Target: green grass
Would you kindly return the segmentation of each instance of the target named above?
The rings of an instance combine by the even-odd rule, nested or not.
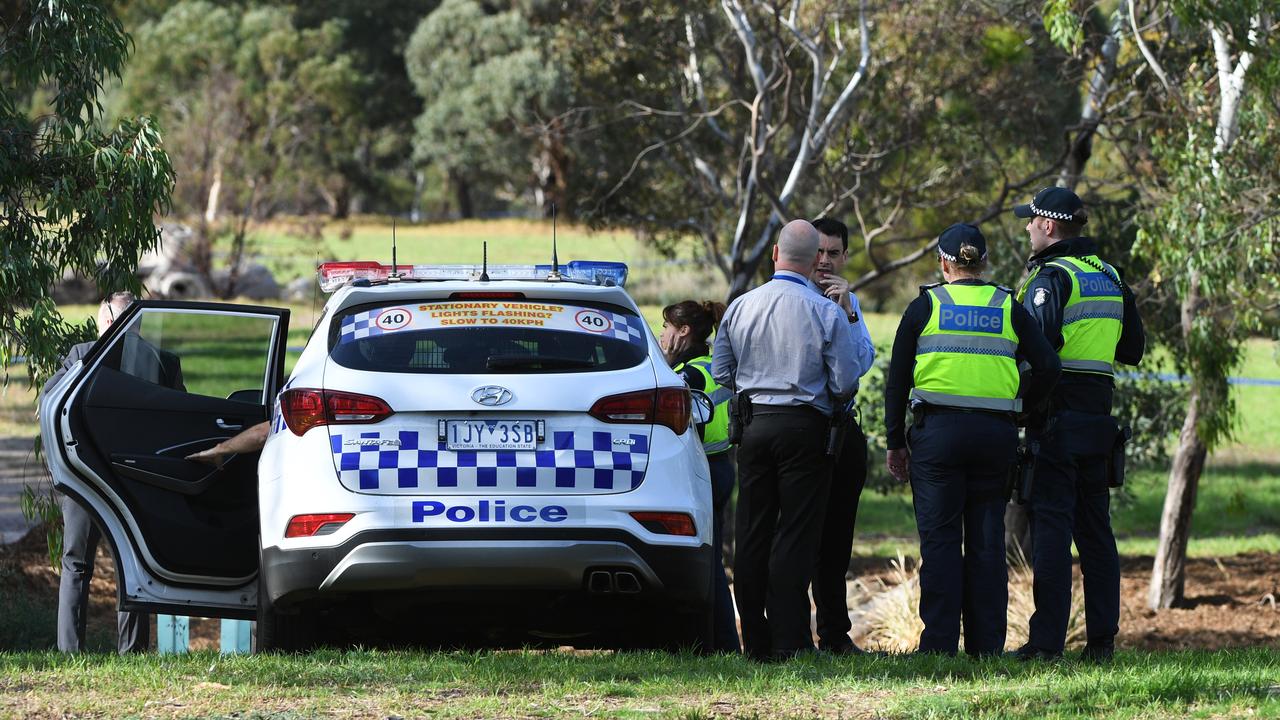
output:
[[[739,657],[695,657],[690,655],[535,652],[323,652],[308,656],[220,656],[202,653],[185,656],[60,656],[50,653],[0,654],[0,715],[56,715],[296,718],[318,716],[546,717],[665,718],[886,717],[890,718],[1059,717],[1159,718],[1175,715],[1280,717],[1280,656],[1271,650],[1225,652],[1121,653],[1112,666],[1021,664],[1005,660],[975,662],[960,658],[810,658],[761,667]]]

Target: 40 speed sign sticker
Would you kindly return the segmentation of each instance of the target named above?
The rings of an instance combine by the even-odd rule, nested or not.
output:
[[[599,311],[591,309],[584,309],[578,311],[575,315],[575,321],[577,325],[588,332],[599,333],[605,333],[613,329],[613,323],[606,315]]]
[[[381,311],[378,315],[375,321],[376,327],[386,332],[396,331],[408,327],[413,318],[413,314],[411,310],[401,307],[393,307]]]

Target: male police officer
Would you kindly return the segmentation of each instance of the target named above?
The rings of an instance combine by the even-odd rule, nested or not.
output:
[[[745,649],[752,659],[782,658],[813,650],[808,589],[811,582],[831,476],[831,460],[826,451],[831,414],[840,398],[851,396],[858,374],[855,347],[847,316],[838,305],[812,291],[807,280],[817,264],[818,233],[807,220],[795,220],[783,227],[773,253],[776,271],[771,281],[736,299],[724,315],[714,344],[712,372],[716,381],[750,397],[752,419],[744,429],[738,453],[739,483],[736,529],[735,587]]]
[[[816,626],[820,649],[837,654],[855,654],[863,652],[851,640],[848,634],[852,626],[848,616],[846,576],[850,559],[858,504],[867,476],[867,440],[858,423],[850,415],[846,420],[842,446],[835,460],[812,587],[816,613]],[[818,263],[810,279],[816,289],[837,303],[846,314],[853,330],[859,378],[871,368],[875,359],[875,348],[861,314],[858,299],[840,273],[848,259],[848,230],[844,223],[824,216],[811,222],[819,233]]]
[[[1026,219],[1033,254],[1029,263],[1030,275],[1017,296],[1041,325],[1050,344],[1057,348],[1064,372],[1045,409],[1028,430],[1040,443],[1030,498],[1035,610],[1030,622],[1029,640],[1016,654],[1022,659],[1055,659],[1063,653],[1070,604],[1073,537],[1078,550],[1084,579],[1087,643],[1083,658],[1109,660],[1118,628],[1120,579],[1118,555],[1109,517],[1108,464],[1117,443],[1117,425],[1111,417],[1114,363],[1137,364],[1144,354],[1145,336],[1132,293],[1124,285],[1116,269],[1099,259],[1093,239],[1079,236],[1088,217],[1079,196],[1069,190],[1051,186],[1038,192],[1031,203],[1014,207],[1015,216]]]

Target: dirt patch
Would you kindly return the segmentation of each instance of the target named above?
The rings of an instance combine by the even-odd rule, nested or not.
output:
[[[1153,558],[1147,557],[1122,558],[1122,611],[1118,644],[1124,647],[1146,649],[1215,649],[1231,647],[1263,646],[1280,647],[1280,554],[1252,553],[1218,559],[1192,559],[1188,561],[1185,606],[1155,613],[1147,608],[1147,595]]]
[[[1153,561],[1151,557],[1121,557],[1122,570],[1120,635],[1116,639],[1118,647],[1143,650],[1216,649],[1265,646],[1280,647],[1280,554],[1252,553],[1222,558],[1192,558],[1187,561],[1186,606],[1155,613],[1147,608],[1147,594]],[[886,560],[873,558],[855,558],[850,568],[864,584],[875,587],[880,581],[892,585],[895,575]]]
[[[26,621],[40,624],[39,628],[28,628],[24,635],[40,638],[30,647],[21,649],[53,649],[56,644],[56,615],[59,575],[50,565],[46,549],[44,526],[33,527],[19,542],[0,546],[0,597],[21,598],[29,608],[34,609]],[[99,545],[93,578],[90,584],[90,604],[87,622],[87,644],[90,650],[108,651],[115,648],[116,622],[116,576],[114,562],[106,549],[109,544],[104,541]],[[220,621],[216,619],[192,618],[189,625],[190,646],[192,650],[218,649],[220,640]],[[151,619],[151,642],[154,649],[156,634],[154,615]]]

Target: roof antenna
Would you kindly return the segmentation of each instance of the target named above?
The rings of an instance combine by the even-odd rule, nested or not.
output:
[[[396,237],[396,219],[393,215],[392,220],[392,269],[388,276],[388,281],[395,281],[400,279],[400,275],[398,271]]]
[[[489,282],[490,280],[487,271],[487,241],[484,241],[483,246],[483,256],[482,272],[478,279],[481,282]]]
[[[552,220],[553,238],[553,246],[552,269],[547,279],[555,281],[562,280],[558,259],[556,237],[556,229],[557,209],[556,202],[551,202],[550,207]]]

